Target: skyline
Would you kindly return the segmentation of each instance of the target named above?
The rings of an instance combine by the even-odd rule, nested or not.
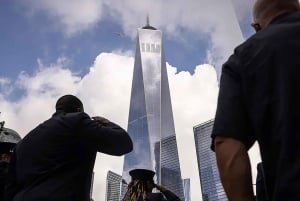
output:
[[[179,0],[171,1],[138,1],[128,0],[119,2],[88,0],[78,0],[69,5],[67,0],[55,1],[46,0],[44,1],[30,0],[25,3],[14,0],[2,0],[0,4],[0,56],[1,60],[0,89],[0,107],[1,113],[0,120],[6,120],[6,126],[19,132],[22,137],[39,123],[47,119],[54,111],[54,104],[58,97],[66,93],[72,93],[81,98],[85,106],[85,110],[91,115],[102,115],[126,128],[129,108],[130,88],[132,78],[135,44],[136,29],[146,24],[146,13],[150,15],[150,24],[162,30],[165,37],[164,42],[172,103],[178,144],[179,156],[183,178],[193,178],[197,181],[191,181],[191,195],[192,201],[201,201],[200,184],[197,179],[198,173],[193,139],[193,127],[214,117],[218,90],[218,81],[216,72],[220,71],[220,65],[215,67],[209,64],[219,64],[225,61],[232,52],[234,47],[244,40],[242,36],[249,36],[253,32],[241,31],[238,25],[239,20],[243,31],[243,25],[248,26],[252,20],[248,17],[249,0],[233,0],[235,9],[239,12],[235,14],[229,0],[219,1],[190,0],[182,4]],[[114,157],[98,154],[95,170],[94,199],[104,201],[106,172],[110,170],[122,174],[122,157]],[[121,38],[114,32],[125,34]]]

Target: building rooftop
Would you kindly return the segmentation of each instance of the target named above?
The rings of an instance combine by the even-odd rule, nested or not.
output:
[[[148,25],[145,26],[141,28],[143,29],[147,29],[156,30],[158,30],[152,26]]]

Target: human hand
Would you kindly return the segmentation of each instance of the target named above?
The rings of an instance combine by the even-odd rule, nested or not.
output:
[[[10,154],[3,153],[1,154],[0,155],[0,161],[3,161],[9,163],[10,161],[10,157],[11,159]]]
[[[103,124],[111,122],[109,120],[103,117],[99,116],[94,116],[96,117],[92,117],[92,119],[100,123],[104,123]]]
[[[157,189],[162,192],[166,191],[168,189],[163,186],[158,184],[154,184]]]

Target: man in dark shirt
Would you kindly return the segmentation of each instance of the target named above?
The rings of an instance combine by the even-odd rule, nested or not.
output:
[[[257,141],[259,145],[265,176],[268,196],[271,201],[280,201],[284,200],[291,201],[300,201],[300,81],[300,16],[298,0],[256,0],[253,10],[254,21],[253,26],[258,32],[234,50],[234,53],[223,66],[221,78],[218,104],[213,132],[212,134],[213,142],[212,146],[215,150],[221,179],[228,198],[232,201],[254,201],[254,195],[252,185],[251,167],[247,151]]]
[[[51,118],[42,123],[28,133],[20,143],[16,147],[13,154],[11,164],[9,171],[9,185],[7,186],[6,201],[13,201],[90,201],[89,195],[91,184],[92,173],[97,152],[107,153],[105,154],[120,156],[129,152],[132,150],[132,142],[126,131],[119,126],[102,117],[97,117],[91,118],[84,112],[82,103],[78,98],[72,95],[65,95],[58,99],[56,106],[56,111]]]

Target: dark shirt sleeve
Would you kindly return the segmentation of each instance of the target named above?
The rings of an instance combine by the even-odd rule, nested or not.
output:
[[[239,66],[238,59],[236,55],[232,55],[229,59],[223,66],[222,71],[220,84],[220,88],[217,108],[212,136],[212,145],[211,147],[214,151],[214,140],[216,136],[226,137],[233,138],[242,142],[248,150],[252,146],[255,141],[255,138],[250,126],[251,124],[247,112],[243,94],[242,89],[242,80],[241,75],[233,68]]]
[[[166,201],[181,201],[181,199],[179,197],[169,190],[164,191],[162,192],[164,195],[166,199]]]
[[[97,151],[111,155],[120,156],[129,152],[133,149],[132,141],[130,137],[126,131],[118,125],[112,122],[106,123],[101,123],[91,119],[88,115],[84,115],[80,125],[80,133],[84,139],[88,141],[96,147]]]

